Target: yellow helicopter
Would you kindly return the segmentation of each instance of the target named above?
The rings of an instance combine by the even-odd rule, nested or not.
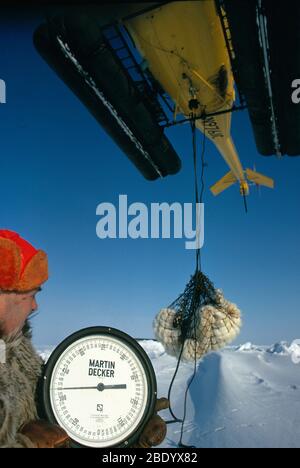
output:
[[[100,6],[73,8],[40,26],[33,36],[36,48],[49,64],[77,95],[102,126],[146,178],[150,180],[177,173],[181,166],[179,157],[164,133],[164,127],[160,126],[164,112],[133,56],[118,31],[120,24],[128,32],[155,82],[172,100],[175,105],[174,118],[181,114],[187,119],[193,119],[197,128],[213,142],[230,168],[229,172],[211,188],[212,194],[217,195],[237,182],[244,197],[249,194],[249,182],[274,189],[274,180],[250,169],[244,170],[231,137],[231,113],[235,99],[234,81],[227,44],[231,37],[226,38],[215,0],[186,1],[152,2],[149,8],[146,4],[125,2],[104,4]],[[114,24],[114,33],[109,39],[104,31],[110,24]],[[134,81],[129,69],[133,69],[139,78]]]
[[[244,171],[230,133],[231,121],[231,109],[235,99],[234,81],[231,69],[230,61],[220,20],[214,1],[210,0],[172,2],[129,20],[125,24],[133,39],[135,44],[143,58],[147,60],[148,67],[154,76],[176,104],[176,110],[188,118],[193,110],[194,116],[199,117],[203,114],[216,114],[205,118],[196,120],[196,125],[216,146],[231,170],[210,189],[216,196],[235,183],[239,183],[241,195],[249,195],[249,181],[259,185],[274,188],[274,180],[248,168]]]

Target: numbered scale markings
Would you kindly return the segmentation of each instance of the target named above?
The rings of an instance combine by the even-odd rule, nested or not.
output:
[[[94,327],[79,331],[68,338],[53,352],[49,360],[45,371],[43,392],[46,415],[51,422],[58,424],[66,431],[76,446],[100,448],[107,447],[127,447],[137,440],[143,428],[153,413],[156,399],[156,380],[152,365],[147,355],[136,341],[121,331],[105,327]]]

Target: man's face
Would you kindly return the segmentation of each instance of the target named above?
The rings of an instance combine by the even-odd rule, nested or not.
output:
[[[2,333],[6,336],[16,333],[22,329],[26,320],[30,314],[38,309],[38,306],[36,300],[36,295],[40,290],[40,288],[33,291],[26,293],[22,294],[12,293],[0,293],[0,317],[1,329]]]

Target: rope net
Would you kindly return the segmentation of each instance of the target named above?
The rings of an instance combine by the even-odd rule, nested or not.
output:
[[[209,352],[223,348],[227,344],[234,340],[239,333],[241,326],[241,313],[236,305],[226,300],[221,290],[217,290],[207,276],[200,271],[196,271],[191,278],[184,291],[169,307],[161,309],[155,318],[153,325],[156,339],[162,343],[167,353],[187,361],[193,361],[202,357]]]

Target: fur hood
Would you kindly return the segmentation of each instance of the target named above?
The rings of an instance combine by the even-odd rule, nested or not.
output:
[[[38,355],[32,346],[30,329],[27,324],[22,331],[16,336],[2,338],[6,346],[6,362],[0,365],[0,447],[34,447],[28,438],[19,434],[18,431],[22,425],[30,421],[38,418],[35,400],[36,390],[39,378],[42,372],[42,360]]]

